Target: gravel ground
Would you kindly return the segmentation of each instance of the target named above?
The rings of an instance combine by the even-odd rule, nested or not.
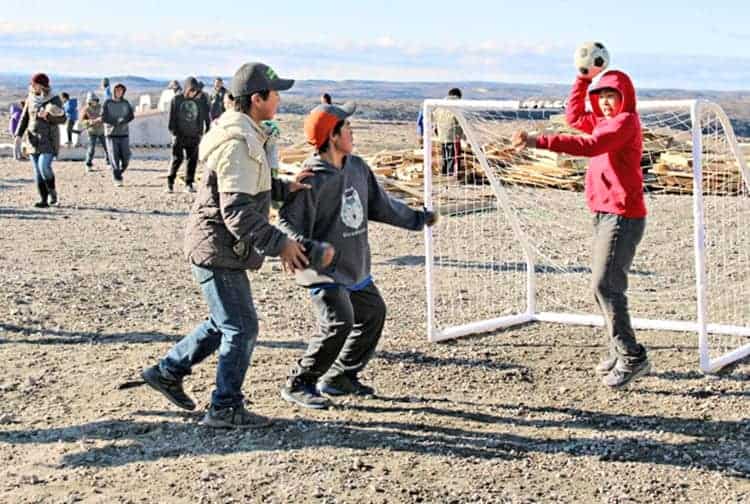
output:
[[[114,188],[100,161],[94,174],[84,175],[81,163],[56,163],[62,205],[58,209],[34,209],[35,193],[29,164],[0,159],[0,279],[0,500],[4,502],[455,502],[750,502],[750,423],[746,364],[725,380],[708,380],[698,372],[695,335],[644,331],[638,335],[650,349],[656,372],[621,392],[602,387],[591,369],[604,350],[599,329],[537,324],[442,344],[425,342],[423,261],[423,235],[374,224],[371,229],[374,275],[390,310],[380,350],[363,377],[379,389],[376,398],[338,400],[330,411],[304,412],[282,401],[278,393],[288,369],[300,353],[313,326],[309,298],[271,260],[250,278],[261,321],[260,339],[244,387],[251,409],[276,420],[270,428],[249,432],[213,431],[198,425],[201,413],[185,414],[145,387],[118,391],[119,383],[137,378],[140,368],[151,364],[205,316],[206,308],[181,253],[183,228],[192,195],[163,193],[166,162],[135,162],[126,174],[126,187]],[[208,404],[216,363],[211,357],[186,380],[186,388],[203,409]]]

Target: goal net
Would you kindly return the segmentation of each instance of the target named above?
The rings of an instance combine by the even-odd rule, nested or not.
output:
[[[563,109],[523,109],[514,101],[427,100],[424,104],[425,205],[443,214],[439,225],[426,230],[427,330],[431,342],[532,322],[604,325],[592,292],[590,261],[593,220],[582,193],[588,160],[531,148],[517,154],[510,146],[514,130],[573,133],[565,122]],[[645,234],[632,265],[627,295],[634,329],[692,331],[698,335],[701,370],[709,372],[750,354],[750,198],[748,169],[727,117],[718,105],[703,100],[640,102],[644,142],[642,165],[648,215]]]

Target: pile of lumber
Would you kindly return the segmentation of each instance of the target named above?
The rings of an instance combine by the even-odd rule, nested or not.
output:
[[[693,160],[690,152],[682,152],[668,151],[662,153],[650,169],[651,177],[647,177],[647,190],[679,194],[692,194],[693,188]],[[702,190],[704,194],[708,194],[724,196],[740,194],[743,188],[743,183],[736,159],[725,155],[713,155],[709,153],[705,158],[701,167],[703,176]]]
[[[513,150],[506,135],[494,142],[482,145],[487,164],[500,181],[509,184],[577,191],[583,191],[588,159],[560,154],[545,150],[527,149],[520,153]],[[692,147],[687,138],[664,131],[644,131],[642,162],[646,191],[691,195],[693,187]],[[372,170],[386,187],[408,201],[421,205],[424,180],[423,149],[409,149],[382,151],[365,158]],[[704,158],[703,175],[703,192],[707,194],[736,195],[742,191],[742,181],[737,162],[729,153],[709,153]],[[441,175],[442,154],[438,142],[433,142],[432,173],[436,184],[484,185],[488,183],[484,168],[472,151],[470,145],[464,144],[458,173],[449,176]],[[280,150],[280,172],[292,176],[298,172],[303,161],[314,152],[309,145],[301,144]],[[552,120],[554,131],[545,132],[574,133],[571,129]]]

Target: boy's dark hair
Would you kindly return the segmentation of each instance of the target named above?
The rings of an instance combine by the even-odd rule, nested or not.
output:
[[[448,96],[452,96],[460,99],[461,97],[462,99],[462,93],[460,89],[458,88],[451,88],[448,93]]]
[[[62,92],[61,94],[61,98],[65,100],[69,100],[70,97],[68,93],[66,92]]]
[[[244,113],[249,115],[252,105],[252,95],[243,95],[234,97],[233,102],[235,111]],[[264,101],[267,100],[270,95],[270,90],[263,90],[253,94],[258,94]]]
[[[323,101],[327,104],[331,104],[332,103],[332,99],[330,95],[331,94],[325,93],[322,96]]]
[[[346,119],[342,119],[337,122],[332,131],[333,135],[339,135],[341,132],[341,130],[346,123]],[[320,147],[317,153],[322,154],[328,151],[330,147],[330,141],[328,138]]]

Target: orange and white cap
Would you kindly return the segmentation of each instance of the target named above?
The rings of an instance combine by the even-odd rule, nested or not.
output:
[[[306,118],[304,122],[304,129],[307,141],[318,150],[328,139],[331,132],[338,122],[351,116],[356,110],[356,104],[352,102],[348,102],[341,106],[326,104],[322,104],[315,107]]]

